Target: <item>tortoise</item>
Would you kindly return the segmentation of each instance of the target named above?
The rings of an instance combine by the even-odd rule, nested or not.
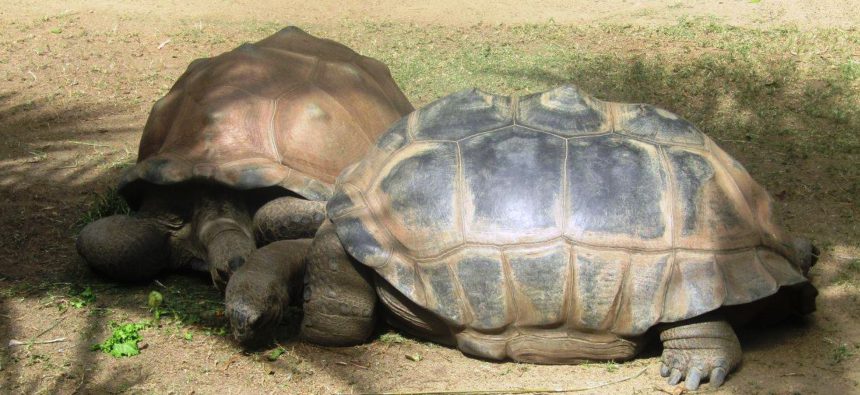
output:
[[[247,43],[218,56],[194,60],[166,95],[154,104],[141,137],[137,163],[122,176],[117,189],[135,213],[102,218],[83,229],[76,244],[80,255],[96,271],[120,281],[144,282],[166,269],[190,268],[210,272],[214,283],[222,288],[231,274],[257,246],[276,240],[313,236],[324,217],[324,202],[332,195],[334,179],[345,166],[358,159],[392,123],[413,109],[384,64],[331,40],[318,38],[295,27],[288,27],[254,44]]]
[[[741,348],[732,325],[814,311],[815,289],[806,277],[818,251],[805,239],[791,237],[775,222],[768,193],[739,164],[697,128],[671,112],[650,105],[604,102],[569,85],[516,99],[472,90],[451,94],[403,118],[381,136],[375,148],[339,176],[334,195],[327,203],[327,216],[308,251],[301,337],[324,345],[346,345],[366,341],[381,310],[392,325],[419,337],[458,347],[463,353],[487,359],[540,363],[576,363],[588,360],[627,360],[635,357],[649,339],[658,335],[663,345],[661,374],[674,385],[684,379],[687,387],[694,390],[705,377],[718,387],[741,360]],[[258,300],[231,299],[228,291],[228,313],[238,338],[254,335],[255,328],[247,316],[265,323],[277,308]],[[282,263],[301,268],[299,257]],[[272,288],[272,294],[283,295],[287,290]]]

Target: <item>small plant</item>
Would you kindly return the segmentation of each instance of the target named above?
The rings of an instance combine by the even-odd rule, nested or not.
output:
[[[138,345],[142,338],[140,331],[150,326],[147,322],[118,324],[113,322],[109,325],[113,330],[112,335],[102,343],[91,346],[94,351],[100,350],[117,358],[133,356],[141,353]]]
[[[267,359],[274,362],[275,361],[282,355],[287,351],[282,347],[278,347],[273,350],[267,355]]]
[[[151,291],[148,297],[148,305],[156,321],[159,320],[163,311],[160,306],[162,305],[163,301],[163,296],[160,292],[156,291]]]
[[[70,299],[69,303],[73,308],[79,309],[84,307],[94,302],[95,302],[96,298],[90,286],[85,288],[85,289],[75,296]]]
[[[609,361],[605,363],[605,366],[606,372],[611,373],[617,371],[619,367],[618,364],[613,361]]]
[[[404,344],[408,340],[401,335],[395,332],[388,332],[383,334],[379,337],[379,341],[383,343],[392,344]]]
[[[839,342],[833,339],[829,338],[824,338],[824,342],[832,347],[831,365],[835,365],[840,363],[852,357],[854,353],[851,349],[847,343]],[[856,344],[854,348],[860,348]]]

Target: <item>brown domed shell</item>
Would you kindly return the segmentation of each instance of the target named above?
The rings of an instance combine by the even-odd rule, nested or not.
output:
[[[167,95],[154,104],[141,139],[137,164],[126,173],[120,183],[121,191],[133,202],[136,189],[128,187],[146,182],[161,185],[175,184],[193,180],[219,183],[240,190],[279,186],[311,200],[324,200],[331,196],[334,179],[344,167],[359,159],[387,127],[413,108],[393,80],[386,66],[374,59],[362,56],[334,41],[314,37],[295,27],[289,27],[254,44],[245,44],[229,52],[210,58],[194,60]]]
[[[623,336],[637,336],[659,322],[674,322],[700,315],[723,306],[749,303],[775,293],[780,287],[809,281],[803,275],[790,239],[773,221],[768,193],[745,170],[696,128],[670,112],[650,106],[604,102],[588,96],[571,85],[517,99],[470,90],[449,95],[403,118],[378,140],[377,148],[341,175],[327,210],[348,253],[372,268],[408,298],[435,313],[457,331],[507,337],[542,328],[572,328],[586,333],[609,332]]]

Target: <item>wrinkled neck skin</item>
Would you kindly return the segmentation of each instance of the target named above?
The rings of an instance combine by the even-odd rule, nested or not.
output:
[[[173,186],[151,186],[145,190],[139,209],[134,215],[143,219],[151,219],[164,229],[168,234],[170,269],[191,269],[197,271],[208,271],[207,246],[214,238],[225,231],[239,230],[252,239],[250,210],[243,198],[242,192],[219,186],[193,184]]]

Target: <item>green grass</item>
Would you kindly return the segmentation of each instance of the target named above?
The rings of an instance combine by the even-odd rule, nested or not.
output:
[[[129,214],[131,210],[124,199],[120,196],[116,188],[111,188],[105,192],[94,194],[93,201],[85,212],[81,216],[78,220],[76,226],[78,230],[99,219],[105,217],[118,214]]]

